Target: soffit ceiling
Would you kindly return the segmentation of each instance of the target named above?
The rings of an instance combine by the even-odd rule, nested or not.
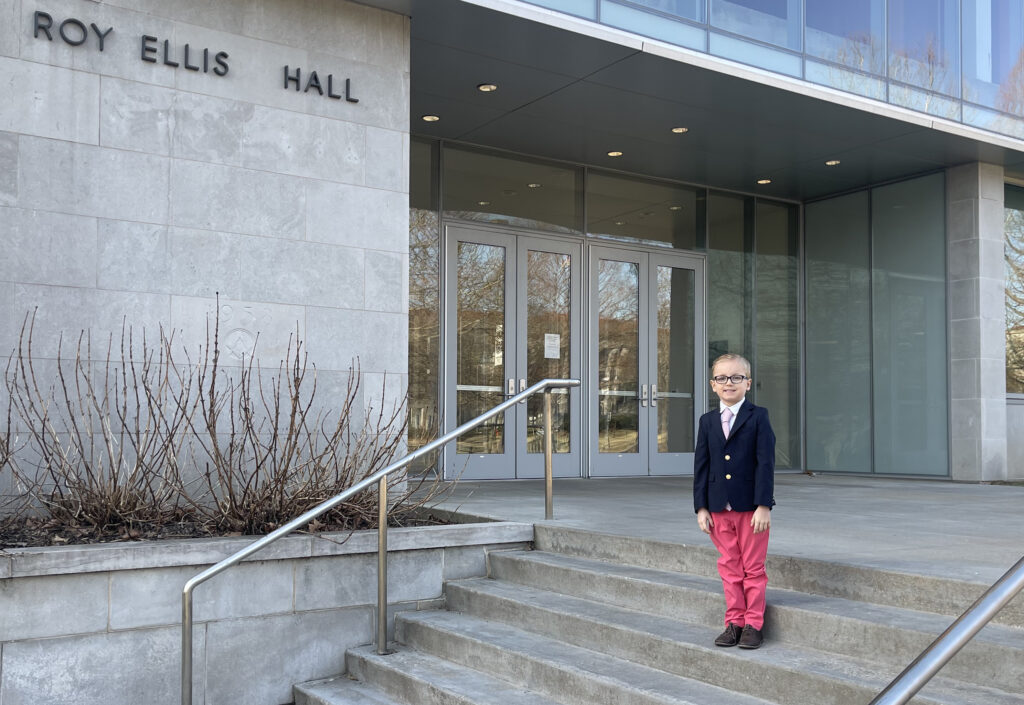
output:
[[[629,47],[515,17],[457,0],[413,0],[411,26],[411,128],[414,133],[572,162],[780,198],[802,201],[979,159],[1005,165],[1010,173],[1024,173],[1024,154],[862,110],[844,106],[664,58]],[[475,88],[482,83],[498,84],[498,91],[484,94]],[[441,121],[427,124],[420,119],[423,114],[440,115]],[[672,134],[672,126],[689,127],[687,134]],[[842,161],[836,168],[823,165],[830,158]],[[606,155],[611,149],[625,153],[617,159]],[[761,178],[773,179],[767,187],[755,184]]]

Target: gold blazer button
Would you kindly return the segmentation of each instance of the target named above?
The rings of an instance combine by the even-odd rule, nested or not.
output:
[[[724,477],[728,480],[731,480],[731,474],[728,474]]]
[[[727,454],[727,455],[724,456],[724,459],[727,461],[731,460],[731,456]]]

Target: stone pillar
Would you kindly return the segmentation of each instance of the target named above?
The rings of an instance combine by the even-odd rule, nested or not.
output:
[[[1003,171],[1001,166],[982,163],[971,163],[947,169],[947,238],[949,303],[950,359],[951,477],[955,480],[975,482],[1007,479],[1007,439],[1005,373],[1005,347]]]

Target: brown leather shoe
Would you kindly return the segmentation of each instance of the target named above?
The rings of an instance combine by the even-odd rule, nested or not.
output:
[[[716,638],[714,642],[716,646],[725,647],[731,647],[736,645],[739,641],[741,633],[741,627],[730,622],[722,633]]]
[[[738,642],[738,647],[745,649],[757,649],[762,645],[763,639],[762,631],[747,624],[742,630]]]

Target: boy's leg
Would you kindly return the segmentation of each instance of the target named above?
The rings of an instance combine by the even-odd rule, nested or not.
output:
[[[744,586],[743,558],[737,519],[739,515],[735,512],[728,511],[712,514],[713,527],[710,534],[712,541],[719,552],[718,569],[722,580],[726,606],[725,624],[731,623],[743,628],[746,622],[747,607]]]
[[[760,631],[763,627],[766,600],[766,588],[768,580],[765,568],[766,557],[770,530],[755,534],[750,524],[754,512],[743,512],[736,518],[740,519],[737,529],[739,547],[742,557],[743,589],[746,608],[744,616],[744,623]]]

